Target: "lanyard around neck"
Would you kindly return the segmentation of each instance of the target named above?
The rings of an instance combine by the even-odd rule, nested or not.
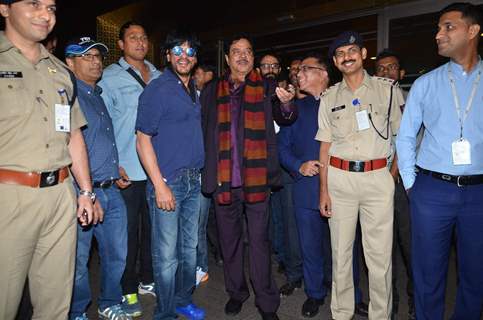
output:
[[[480,60],[477,65],[478,73],[475,80],[473,82],[472,90],[462,117],[461,114],[461,109],[460,100],[457,93],[456,88],[455,80],[452,72],[451,63],[448,66],[448,75],[452,92],[454,102],[456,110],[460,124],[460,140],[463,136],[463,125],[472,106],[472,103],[481,77],[481,73]]]

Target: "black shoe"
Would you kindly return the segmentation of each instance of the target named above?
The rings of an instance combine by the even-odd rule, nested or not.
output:
[[[279,318],[276,312],[265,312],[260,309],[259,308],[259,312],[262,317],[263,320],[279,320]]]
[[[319,307],[324,304],[324,299],[318,299],[310,298],[311,297],[307,298],[302,307],[302,316],[311,318],[318,314],[319,310]]]
[[[368,317],[368,305],[363,302],[361,302],[355,305],[355,314],[356,314],[363,317]]]
[[[241,310],[243,303],[243,302],[232,298],[231,297],[227,303],[226,303],[224,311],[226,315],[234,316],[238,314]]]
[[[289,296],[293,293],[295,289],[300,289],[302,285],[302,281],[300,280],[292,282],[288,282],[281,287],[279,291],[280,291],[280,296]]]

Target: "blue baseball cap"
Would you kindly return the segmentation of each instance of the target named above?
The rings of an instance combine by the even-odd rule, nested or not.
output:
[[[363,48],[363,39],[361,35],[357,32],[353,31],[345,31],[337,36],[333,41],[329,47],[328,56],[330,60],[333,56],[334,56],[335,52],[338,48],[343,46],[355,44],[361,48]]]
[[[98,42],[93,39],[89,37],[79,37],[81,38],[76,38],[70,41],[67,45],[65,49],[65,57],[70,57],[80,55],[85,53],[93,48],[97,48],[104,57],[108,52],[108,48],[105,44]]]
[[[4,4],[8,5],[13,3],[15,2],[22,1],[20,0],[0,0],[0,4]]]

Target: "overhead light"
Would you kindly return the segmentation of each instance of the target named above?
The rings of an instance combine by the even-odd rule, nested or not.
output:
[[[372,60],[376,60],[376,56],[373,56],[369,58]]]
[[[291,14],[287,14],[289,15],[281,16],[277,17],[276,20],[280,23],[286,22],[290,22],[295,20],[295,15]]]
[[[479,35],[483,37],[483,33],[482,33]]]

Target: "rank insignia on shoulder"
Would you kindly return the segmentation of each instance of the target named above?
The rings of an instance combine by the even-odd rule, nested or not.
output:
[[[57,69],[55,68],[46,67],[48,68],[48,72],[51,73],[56,73],[57,71]]]
[[[22,72],[18,71],[0,71],[0,78],[23,78],[23,76]]]

